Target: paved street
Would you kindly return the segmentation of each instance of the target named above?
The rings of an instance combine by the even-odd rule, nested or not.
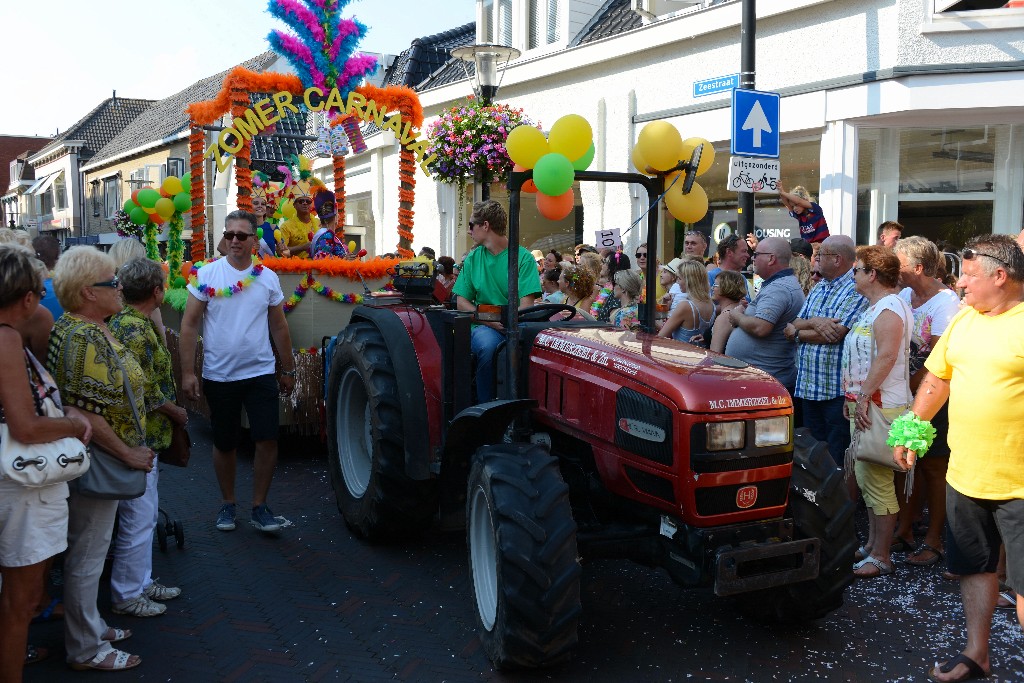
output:
[[[941,569],[910,570],[905,564],[892,577],[856,584],[849,590],[846,605],[822,622],[788,633],[739,618],[732,602],[678,589],[663,572],[604,560],[585,567],[583,589],[584,610],[577,656],[568,666],[553,670],[506,675],[493,671],[475,635],[463,537],[436,533],[400,546],[368,546],[352,538],[338,515],[322,454],[288,453],[282,458],[269,501],[274,511],[295,523],[274,539],[249,527],[247,513],[233,533],[217,532],[212,523],[220,504],[210,461],[209,430],[204,420],[193,418],[196,446],[188,469],[161,468],[162,508],[185,525],[186,549],[155,550],[154,573],[164,584],[182,586],[184,596],[169,603],[166,615],[148,620],[110,615],[106,584],[101,587],[100,607],[112,625],[134,629],[135,636],[121,645],[144,658],[140,668],[113,676],[119,681],[492,681],[817,681],[836,682],[921,681],[935,657],[953,655],[962,643],[962,617],[956,585],[941,578]],[[994,623],[993,682],[1024,681],[1024,638],[1011,612],[998,612]],[[32,626],[30,640],[53,651],[48,661],[25,668],[25,681],[102,680],[109,674],[71,672],[63,663],[61,622]],[[240,510],[248,507],[251,457],[240,457]]]

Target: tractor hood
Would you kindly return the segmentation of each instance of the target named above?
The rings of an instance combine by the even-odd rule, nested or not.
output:
[[[643,385],[664,396],[681,411],[701,413],[712,412],[731,412],[792,407],[792,400],[785,388],[769,374],[735,359],[684,343],[647,334],[611,328],[559,329],[547,328],[535,337],[530,362],[551,363],[569,366],[569,373],[575,375],[592,372],[605,376],[621,385]]]

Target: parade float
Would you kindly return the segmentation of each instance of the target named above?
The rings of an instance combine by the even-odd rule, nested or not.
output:
[[[167,260],[168,294],[163,312],[174,357],[188,283],[216,250],[206,240],[207,160],[212,160],[221,174],[233,165],[238,209],[252,211],[252,198],[259,193],[267,199],[269,221],[296,215],[290,198],[298,190],[309,192],[309,159],[295,157],[278,167],[284,179],[274,183],[250,168],[252,138],[275,135],[275,124],[291,113],[322,112],[327,123],[316,135],[318,155],[333,159],[333,195],[338,217],[335,237],[340,250],[327,257],[254,257],[254,265],[274,271],[281,280],[293,348],[285,351],[293,354],[297,371],[295,392],[282,400],[282,425],[303,433],[320,433],[321,426],[325,342],[347,324],[353,307],[373,297],[387,297],[391,274],[398,262],[412,258],[415,166],[419,164],[427,175],[434,159],[420,133],[424,115],[415,91],[399,86],[378,87],[362,82],[376,67],[376,58],[354,52],[368,28],[361,21],[340,17],[349,0],[271,0],[268,12],[291,28],[290,33],[275,30],[267,37],[273,49],[288,60],[296,73],[254,72],[238,66],[227,74],[216,97],[184,108],[190,120],[189,172],[180,177],[167,177],[158,188],[139,189],[125,204],[122,222],[126,233],[137,229],[151,259],[159,260],[156,233],[168,222]],[[381,130],[391,130],[401,147],[398,177],[398,239],[393,258],[370,258],[345,239],[345,154],[367,150],[359,126],[370,122]],[[188,255],[180,236],[186,212],[191,220],[192,240]],[[246,286],[241,281],[219,296],[230,296]],[[203,400],[188,407],[204,412]],[[216,132],[209,143],[208,131]]]

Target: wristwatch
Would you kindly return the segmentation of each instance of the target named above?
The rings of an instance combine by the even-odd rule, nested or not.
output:
[[[794,340],[795,344],[800,342],[799,335],[800,331],[798,328],[795,332],[794,336]]]
[[[296,376],[296,372],[293,368],[293,370],[289,370],[287,371],[283,370],[279,373],[285,376],[292,377],[294,378]]]

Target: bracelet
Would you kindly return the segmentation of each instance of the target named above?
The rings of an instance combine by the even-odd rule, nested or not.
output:
[[[796,343],[800,343],[800,339],[799,336],[800,330],[796,328],[794,336],[794,342]]]
[[[283,370],[279,373],[285,376],[292,377],[294,378],[296,376],[296,372],[295,369],[287,371]]]
[[[918,457],[922,457],[932,445],[936,436],[936,431],[929,420],[923,420],[911,411],[898,417],[892,422],[886,443],[891,446],[902,446],[916,453]]]

